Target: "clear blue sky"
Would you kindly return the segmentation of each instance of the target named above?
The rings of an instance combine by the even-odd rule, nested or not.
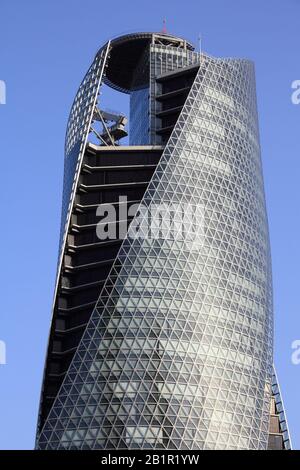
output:
[[[0,367],[0,449],[29,449],[33,447],[44,358],[49,326],[57,257],[62,187],[64,134],[69,109],[76,90],[98,47],[111,36],[137,30],[161,30],[163,17],[167,18],[167,31],[186,37],[196,44],[200,31],[203,38],[203,49],[211,55],[252,58],[256,64],[258,100],[263,161],[270,229],[273,264],[276,331],[275,338],[275,358],[295,449],[300,447],[300,367],[291,363],[291,342],[300,338],[299,256],[300,106],[291,104],[291,82],[300,78],[300,4],[298,0],[170,0],[132,0],[128,1],[70,0],[1,0],[0,57],[0,80],[5,80],[7,87],[7,105],[0,105],[1,199],[1,254],[2,260],[0,338],[7,344],[7,365]],[[107,94],[107,106],[119,110],[115,95]]]

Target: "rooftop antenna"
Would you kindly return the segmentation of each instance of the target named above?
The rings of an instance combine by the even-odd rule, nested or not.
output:
[[[201,64],[202,54],[202,37],[201,33],[199,33],[198,38],[199,53],[200,57],[200,62]]]
[[[163,22],[163,24],[162,33],[165,34],[167,33],[166,24],[166,20],[164,17]]]

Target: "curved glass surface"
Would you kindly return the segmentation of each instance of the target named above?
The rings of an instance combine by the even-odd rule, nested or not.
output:
[[[189,449],[267,449],[270,394],[265,384],[271,384],[272,356],[272,287],[268,233],[258,133],[254,70],[251,62],[240,60],[223,60],[204,57],[185,104],[141,204],[188,204],[204,207],[204,241],[192,249],[183,242],[166,237],[162,239],[125,239],[74,357],[69,370],[39,438],[39,447],[47,449],[109,449],[120,448]]]

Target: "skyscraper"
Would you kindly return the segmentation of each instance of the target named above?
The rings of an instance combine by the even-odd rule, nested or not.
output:
[[[47,449],[245,449],[290,448],[290,442],[281,398],[273,366],[273,317],[270,251],[259,143],[254,68],[250,61],[235,59],[217,59],[198,52],[186,40],[164,33],[137,33],[119,37],[105,44],[98,52],[80,86],[72,106],[66,134],[64,184],[60,246],[53,312],[41,398],[36,448]],[[129,140],[127,144],[126,118],[122,113],[101,109],[100,90],[103,84],[130,95]],[[178,236],[178,231],[151,230],[145,223],[153,207],[160,207],[163,223],[172,219],[176,225],[184,217],[184,236]],[[142,228],[137,237],[130,231],[133,226]],[[115,213],[115,220],[102,216]],[[111,231],[114,236],[98,236]]]

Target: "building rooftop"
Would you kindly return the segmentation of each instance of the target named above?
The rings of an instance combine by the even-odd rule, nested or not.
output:
[[[185,49],[192,51],[194,50],[194,46],[184,39],[167,33],[143,32],[133,33],[120,36],[111,40],[111,45],[110,56],[105,78],[104,79],[104,83],[113,88],[126,93],[129,93],[132,89],[133,74],[147,46],[153,43]],[[102,50],[105,45],[98,52]]]

